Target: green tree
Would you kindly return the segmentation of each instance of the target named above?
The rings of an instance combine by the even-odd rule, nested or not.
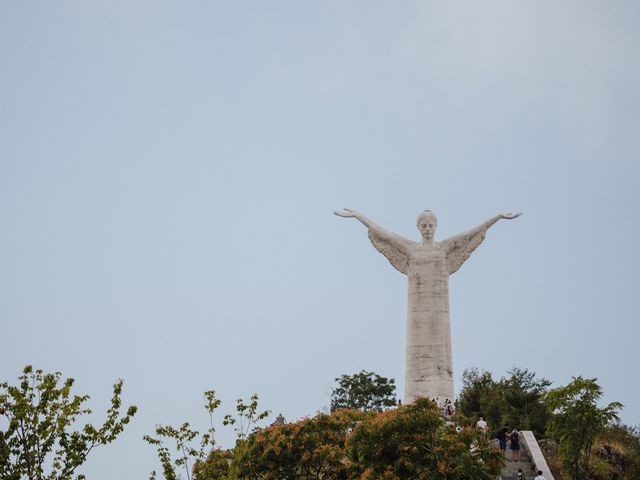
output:
[[[552,382],[544,378],[537,379],[534,372],[522,368],[514,367],[508,373],[508,377],[501,378],[500,385],[506,408],[502,419],[503,423],[514,426],[520,429],[531,430],[538,436],[544,435],[548,418],[548,411],[542,399]]]
[[[596,379],[585,379],[579,376],[566,386],[547,391],[544,398],[551,415],[548,425],[548,433],[559,441],[559,454],[564,470],[572,479],[577,480],[587,478],[592,449],[596,440],[612,422],[618,420],[617,413],[623,405],[617,402],[613,402],[604,407],[599,407],[598,402],[602,396],[602,388],[596,383]]]
[[[380,413],[358,426],[347,440],[347,447],[354,462],[359,466],[359,475],[354,478],[371,479],[405,480],[441,480],[494,479],[500,473],[503,463],[502,455],[485,440],[478,441],[475,431],[469,428],[458,432],[445,423],[437,407],[429,399],[421,398],[409,405]]]
[[[113,386],[113,394],[105,422],[99,428],[88,423],[78,430],[72,430],[80,416],[91,414],[91,410],[83,406],[90,396],[70,394],[75,379],[69,378],[63,380],[60,372],[48,373],[25,366],[16,386],[0,382],[0,412],[8,417],[8,428],[0,433],[0,480],[17,480],[24,478],[31,480],[67,480],[73,478],[76,469],[86,461],[89,454],[95,447],[113,442],[136,413],[137,407],[129,406],[125,415],[120,416],[121,404],[122,379]],[[85,479],[84,475],[78,474],[75,479]]]
[[[233,425],[237,436],[237,440],[241,441],[246,439],[247,435],[255,429],[257,422],[267,418],[270,413],[271,412],[267,410],[260,412],[258,408],[258,394],[253,394],[247,404],[242,399],[238,399],[236,403],[236,417],[230,414],[226,415],[223,422],[224,425]]]
[[[490,372],[473,369],[465,370],[463,374],[463,388],[457,403],[458,411],[475,420],[480,416],[484,416],[491,428],[495,431],[503,425],[509,425],[522,429],[531,429],[537,437],[544,435],[549,414],[542,397],[552,383],[544,378],[536,378],[534,373],[526,369],[514,367],[507,374],[498,381],[494,380]]]
[[[351,478],[351,467],[345,447],[345,443],[348,436],[358,423],[366,420],[370,414],[355,410],[341,409],[329,415],[321,414],[293,423],[273,426],[259,430],[250,436],[244,444],[237,446],[233,461],[234,478],[274,480],[280,479],[297,480],[327,479],[344,480]]]
[[[190,479],[190,459],[194,462],[203,456],[203,452],[190,444],[200,433],[192,429],[187,421],[178,428],[170,426],[157,425],[155,431],[156,438],[146,434],[143,438],[148,443],[157,447],[157,453],[162,467],[163,475],[166,480],[178,480],[180,477],[179,470],[184,468],[187,478]],[[165,440],[174,443],[178,456],[174,459],[171,454],[171,449],[165,445]],[[151,472],[150,479],[156,479],[157,475],[155,471]]]
[[[331,412],[343,408],[354,409],[364,411],[381,411],[385,409],[396,405],[395,386],[395,380],[383,377],[375,373],[362,370],[361,372],[351,375],[344,375],[335,379],[339,385],[331,392]]]
[[[438,409],[428,399],[420,399],[410,405],[381,412],[340,409],[328,414],[323,413],[292,423],[257,429],[236,443],[233,453],[218,451],[213,452],[207,461],[213,469],[209,470],[203,464],[203,469],[198,471],[198,480],[317,480],[321,479],[342,480],[386,479],[391,480],[441,480],[494,479],[500,472],[503,462],[502,455],[485,440],[478,440],[474,429],[464,429],[461,433],[446,425]]]
[[[504,410],[502,396],[498,383],[493,378],[490,372],[473,368],[464,370],[462,377],[463,385],[461,393],[456,403],[456,411],[469,418],[469,423],[474,424],[480,416],[483,416],[491,428],[495,430],[501,425]]]
[[[210,479],[221,480],[231,477],[230,466],[236,450],[245,442],[248,434],[254,430],[257,422],[266,418],[270,412],[258,410],[258,397],[255,393],[248,403],[238,398],[236,406],[236,416],[228,415],[224,417],[223,424],[233,426],[237,435],[236,448],[232,450],[222,450],[216,446],[214,436],[215,430],[213,420],[214,413],[221,404],[220,400],[216,398],[215,391],[211,390],[204,393],[205,399],[205,407],[209,416],[209,429],[202,435],[196,430],[192,429],[188,422],[183,423],[180,427],[157,425],[155,431],[155,436],[147,435],[143,437],[146,442],[156,447],[157,453],[165,480],[176,480],[180,478],[179,472],[184,469],[187,479],[190,480],[192,469],[194,480]],[[151,471],[150,479],[158,478],[156,471]],[[199,445],[192,443],[200,436]],[[173,451],[177,452],[174,458]]]
[[[222,402],[216,398],[215,391],[211,390],[204,393],[205,401],[205,408],[208,412],[210,427],[205,433],[201,435],[199,448],[191,443],[201,434],[197,431],[192,429],[189,423],[185,422],[178,428],[170,426],[156,425],[155,436],[146,435],[142,438],[151,445],[155,446],[165,480],[177,480],[179,476],[178,471],[184,468],[188,480],[190,477],[191,465],[204,460],[210,448],[215,448],[213,417],[215,411]],[[171,453],[172,449],[166,446],[165,442],[171,442],[178,454],[174,460]],[[155,479],[157,475],[155,471],[151,471],[150,479]]]
[[[234,456],[234,449],[226,450],[214,447],[209,453],[204,461],[198,461],[194,464],[193,471],[193,476],[194,480],[227,480],[231,478],[230,473],[230,465]]]

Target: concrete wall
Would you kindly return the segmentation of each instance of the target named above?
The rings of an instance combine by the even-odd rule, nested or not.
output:
[[[531,431],[521,431],[520,433],[522,446],[537,470],[541,470],[546,480],[555,480],[548,466],[536,439]]]

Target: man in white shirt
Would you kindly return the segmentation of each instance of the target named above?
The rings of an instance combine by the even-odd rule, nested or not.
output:
[[[537,471],[537,475],[534,480],[546,480],[544,476],[543,477],[542,472],[543,471],[539,470]]]
[[[485,417],[480,417],[479,421],[477,422],[476,426],[479,432],[480,437],[486,437],[487,433],[488,426],[484,418]]]

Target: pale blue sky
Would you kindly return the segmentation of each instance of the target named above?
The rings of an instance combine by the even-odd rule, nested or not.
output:
[[[29,2],[0,2],[0,379],[13,380],[26,363],[75,377],[79,392],[91,394],[97,411],[106,406],[112,382],[125,378],[124,401],[140,405],[140,414],[119,441],[92,457],[84,470],[91,479],[144,478],[157,465],[154,452],[140,440],[157,423],[189,422],[206,429],[201,392],[214,387],[224,401],[220,414],[231,411],[236,398],[259,392],[264,406],[293,420],[326,407],[335,376],[367,369],[396,379],[402,392],[406,306],[406,282],[369,243],[363,226],[331,215],[332,209],[357,208],[391,230],[417,239],[416,214],[428,207],[439,215],[438,239],[460,232],[501,211],[525,211],[521,219],[497,224],[479,249],[450,282],[454,366],[458,390],[463,369],[476,366],[500,376],[513,365],[527,367],[561,385],[575,375],[598,377],[608,400],[624,402],[623,420],[640,424],[638,357],[638,236],[640,108],[640,3],[631,1],[381,2],[377,1],[163,2]],[[228,447],[233,436],[221,428],[218,439]]]

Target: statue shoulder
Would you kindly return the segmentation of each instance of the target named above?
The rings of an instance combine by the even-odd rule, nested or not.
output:
[[[486,234],[486,229],[471,231],[460,234],[449,238],[438,243],[438,247],[446,253],[449,274],[455,273],[469,257],[478,246],[484,241]]]
[[[396,234],[388,232],[384,239],[373,231],[371,229],[368,236],[374,247],[388,259],[392,266],[402,273],[406,274],[408,270],[408,266],[411,255],[417,245],[417,243]]]

